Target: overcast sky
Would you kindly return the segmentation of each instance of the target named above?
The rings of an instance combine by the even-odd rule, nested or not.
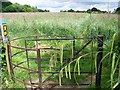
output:
[[[59,12],[61,10],[67,10],[73,8],[71,9],[78,10],[86,10],[90,8],[95,7],[102,10],[107,11],[108,11],[108,6],[110,11],[111,10],[112,11],[118,7],[118,2],[119,0],[103,0],[105,1],[97,0],[8,0],[11,1],[13,3],[18,3],[23,5],[26,4],[33,6],[37,6],[37,8],[50,10],[52,12]],[[109,1],[109,3],[107,2]]]

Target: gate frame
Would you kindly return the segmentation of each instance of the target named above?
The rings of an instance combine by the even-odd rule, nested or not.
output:
[[[96,88],[101,88],[101,81],[102,67],[102,62],[101,62],[103,55],[103,35],[98,35],[97,39],[98,41],[98,50],[99,54],[98,52],[96,63],[97,67],[96,77],[96,81],[95,84]],[[23,48],[19,47],[11,46],[10,42],[8,44],[7,42],[7,47],[8,57],[10,68],[10,73],[13,79],[14,80],[18,81],[24,84],[26,84],[32,87],[32,85],[25,82],[21,81],[18,79],[14,77],[13,66],[11,52],[11,47],[13,48],[17,48],[23,50],[27,50],[25,51],[30,50],[37,51],[37,59],[38,63],[41,63],[40,54],[40,50],[38,47],[37,49]],[[42,78],[40,65],[38,65],[39,80],[39,86],[41,89],[42,85]],[[92,41],[89,41],[84,47],[77,52],[76,51],[76,54],[74,50],[74,57],[75,59],[75,55],[80,53],[82,49],[83,50],[87,45],[90,45],[88,44]],[[73,42],[73,48],[75,49],[75,40]],[[73,39],[82,39],[80,38],[75,38],[75,36]],[[64,40],[69,40],[69,38],[68,38]],[[14,40],[12,41],[16,40],[18,39],[12,39]],[[19,39],[21,38],[17,38]],[[30,70],[29,68],[28,70]]]

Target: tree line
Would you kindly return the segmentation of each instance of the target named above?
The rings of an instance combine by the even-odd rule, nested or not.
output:
[[[21,5],[17,3],[14,3],[14,4],[10,2],[2,2],[2,12],[49,12],[49,10],[44,10],[36,8],[38,7],[33,7],[29,5]]]
[[[14,4],[10,2],[3,2],[2,5],[2,12],[50,12],[50,10],[46,10],[38,9],[37,7],[33,7],[29,5],[21,5],[17,3],[14,3]],[[85,11],[75,10],[71,9],[67,10],[60,10],[60,12],[70,12],[83,13],[108,13],[107,11],[103,11],[98,9],[94,7],[91,9],[89,9]],[[112,13],[116,13],[120,14],[120,7],[119,7],[113,11]],[[110,13],[112,12],[109,12],[109,14]]]
[[[87,11],[73,10],[74,9],[64,10],[59,11],[62,12],[70,12],[83,13],[116,13],[120,14],[120,8],[119,6],[116,10],[115,8],[113,12],[103,11],[98,9],[94,7],[92,9],[88,9]]]

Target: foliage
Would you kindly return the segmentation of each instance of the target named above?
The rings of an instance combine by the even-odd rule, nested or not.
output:
[[[1,62],[2,66],[1,70],[4,71],[5,71],[7,66],[6,62],[6,58],[5,51],[6,51],[4,46],[1,47],[1,51],[2,51],[0,55],[2,59],[2,64]]]
[[[47,10],[38,9],[39,12],[49,12],[51,11]]]
[[[36,9],[38,8],[36,7],[31,7],[30,5],[26,5],[25,3],[25,5],[21,5],[17,3],[13,4],[10,2],[3,2],[2,11],[5,12],[49,12],[49,10]]]
[[[102,13],[107,13],[107,11],[102,11],[94,7],[92,9],[88,9],[87,12],[89,13],[93,12]]]
[[[2,2],[2,7],[3,9],[8,6],[13,4],[10,2]]]
[[[2,44],[1,49],[0,57],[2,58],[1,63],[1,67],[2,65],[1,69],[2,73],[0,75],[2,77],[1,80],[2,78],[1,87],[4,88],[10,88],[11,87],[13,83],[11,78],[8,74],[7,69],[6,56],[5,54],[6,50],[4,46]]]
[[[110,37],[108,40],[108,36],[111,37],[115,34],[114,33],[118,30],[117,22],[118,23],[116,15],[96,14],[91,14],[67,13],[45,13],[47,14],[41,13],[36,13],[32,14],[26,13],[27,14],[21,13],[18,13],[14,14],[4,14],[3,16],[7,21],[8,31],[8,35],[10,39],[10,40],[17,37],[21,37],[35,35],[44,35],[52,37],[64,36],[69,37],[74,37],[72,36],[79,37],[95,37],[99,34],[103,34],[104,36],[104,41],[107,45],[106,47],[104,44],[104,50],[108,50],[106,53],[110,52],[111,44],[110,44],[112,40]],[[63,46],[61,45],[66,43],[67,42],[63,42],[57,41],[59,42],[52,42],[52,41],[48,43],[44,43],[50,46],[53,45],[56,47],[61,48],[59,55],[61,63],[63,63],[63,56],[65,55],[63,52],[63,48],[68,47],[70,48],[71,44]],[[72,63],[68,63],[68,65],[67,65],[61,69],[59,79],[60,80],[63,75],[62,72],[65,71],[65,77],[70,79],[73,80],[72,76],[70,72],[72,67]],[[89,68],[89,62],[88,64],[83,66],[79,64],[83,57],[85,59],[84,54],[83,54],[74,61],[76,65],[75,66],[74,70],[78,71],[78,77],[80,74],[81,70],[80,68],[90,69]],[[29,79],[28,74],[29,73],[22,71],[24,70],[16,69],[15,72],[21,80]],[[55,53],[53,53],[49,55],[52,55],[49,62],[41,64],[44,65],[49,65],[46,63],[49,63],[51,67],[43,70],[50,71],[54,69],[50,68],[54,65],[56,66],[56,62],[55,62],[52,60],[56,57]],[[23,53],[13,58],[13,62],[16,63],[18,63],[25,60],[25,52],[23,55]],[[117,40],[117,37],[115,42],[114,45],[115,50],[114,48],[112,51],[114,51],[116,54],[111,55],[117,58],[118,52],[119,46],[118,44],[119,38]],[[11,42],[12,44],[16,46],[20,46],[24,47],[24,43],[20,41],[16,42]],[[78,41],[80,42],[76,45],[78,50],[84,43],[86,43],[87,40],[83,40],[85,41]],[[32,63],[30,63],[30,67],[31,67],[36,70],[37,69],[37,65],[36,62]],[[87,47],[87,49],[83,51],[89,55],[91,54],[87,52],[91,52],[91,51],[90,47]],[[32,53],[28,55],[32,58],[35,57],[36,54],[34,52],[30,52]],[[108,67],[108,63],[107,61],[107,65],[104,66],[105,69],[106,67],[108,72],[108,70],[114,70]],[[30,47],[34,46],[34,42],[30,43],[29,42]],[[96,50],[96,46],[97,44],[95,42],[94,46],[94,50]],[[116,61],[113,65],[113,68],[115,67],[117,62]],[[12,50],[14,54],[17,50]],[[23,66],[27,67],[27,64],[23,64]],[[113,63],[115,59],[113,58],[112,57],[113,61],[112,61]],[[108,58],[106,58],[109,60],[112,60]],[[105,78],[105,82],[107,82],[106,80]],[[112,75],[114,76],[113,72]],[[107,74],[110,75],[110,73]],[[46,76],[44,75],[43,75],[44,77]],[[81,79],[81,77],[78,78]],[[112,67],[111,63],[110,64]],[[21,58],[22,56],[22,60]],[[68,74],[67,72],[68,70]]]
[[[11,5],[10,5],[6,7],[3,11],[4,12],[37,12],[37,8],[32,7],[28,5],[20,5],[16,3]]]
[[[93,12],[102,13],[107,13],[107,11],[102,11],[94,7],[91,9],[86,10],[88,11],[84,11],[76,10],[76,11],[72,9],[66,10],[60,10],[60,12],[70,12],[83,13],[89,13]]]
[[[116,37],[117,39],[118,37],[116,32],[113,36],[110,47],[111,47],[110,51],[103,57],[102,61],[105,60],[106,57],[109,57],[110,63],[109,63],[111,71],[110,69],[110,83],[111,81],[110,85],[112,90],[116,88],[116,86],[117,88],[120,82],[120,56],[119,47],[120,49],[119,43],[117,46],[115,43],[120,41],[116,41]],[[118,47],[117,51],[116,48],[113,47]]]
[[[120,14],[120,7],[118,7],[115,12],[116,13]]]
[[[120,33],[119,31],[116,35],[114,42],[114,47],[113,48],[114,52],[117,52],[115,53],[120,54],[120,39],[119,41],[120,35],[119,37]]]

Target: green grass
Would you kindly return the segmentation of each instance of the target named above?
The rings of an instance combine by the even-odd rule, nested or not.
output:
[[[73,37],[97,37],[98,34],[103,34],[104,36],[104,48],[105,54],[109,52],[110,52],[112,45],[111,43],[113,42],[111,38],[114,34],[114,33],[118,31],[118,20],[117,15],[109,15],[109,18],[107,14],[91,14],[67,13],[19,13],[14,13],[16,14],[10,13],[5,14],[7,13],[3,14],[4,20],[5,18],[7,22],[8,32],[9,39],[11,40],[14,38],[28,36],[34,35],[41,36],[39,35],[44,35],[46,36],[41,38],[48,38],[48,36],[53,37],[62,37],[60,36]],[[59,48],[61,49],[58,53],[58,57],[62,58],[60,59],[62,64],[62,59],[63,56],[67,57],[71,57],[73,53],[72,50],[72,41],[40,41],[38,42],[44,44],[50,47],[54,47]],[[94,40],[93,45],[93,49],[90,48],[92,48],[92,44],[91,44],[84,49],[81,55],[81,56],[87,53],[94,51],[93,56],[92,65],[93,63],[93,72],[95,72],[95,62],[94,62],[97,51],[97,44],[96,40]],[[110,83],[106,81],[110,80],[110,65],[107,65],[109,61],[104,60],[103,63],[103,69],[104,67],[103,73],[108,75],[104,77],[102,77],[103,83],[102,81],[102,85],[103,87],[105,82],[109,87]],[[92,59],[87,59],[90,57],[83,57],[80,61],[80,65],[81,70],[88,71],[90,70],[90,66],[91,62],[88,62]],[[29,79],[28,72],[17,68],[16,67],[15,72],[16,76],[22,80],[26,80],[25,81]],[[13,57],[13,62],[16,64],[22,61],[26,60],[25,52],[20,54],[15,57]],[[78,50],[89,40],[86,39],[82,40],[77,40],[76,43],[76,49]],[[16,46],[25,47],[24,42],[24,38],[23,40],[19,40],[17,41],[11,42],[11,44]],[[30,67],[35,70],[37,70],[37,62],[35,61],[31,61],[30,63]],[[30,49],[35,47],[35,42],[33,41],[27,41],[27,45]],[[54,51],[49,51],[49,54],[41,54],[43,58],[44,57],[50,57],[54,55]],[[29,52],[29,57],[32,58],[36,58],[36,52]],[[63,53],[62,51],[61,47],[63,44],[63,48],[71,50],[71,53],[65,52]],[[86,76],[81,76],[82,75],[75,77],[81,81],[81,80],[85,79]],[[69,80],[65,78],[65,75],[63,78],[65,83],[67,83],[73,81],[73,79]],[[13,49],[12,48],[12,53],[15,53],[21,50]],[[42,62],[43,65],[47,65],[51,63],[49,62]],[[14,86],[18,87],[23,87],[25,86],[19,83],[20,84]],[[27,63],[25,63],[21,65],[27,68]],[[43,69],[43,71],[51,71],[48,67],[47,69]],[[37,76],[36,74],[34,75],[33,73],[33,77],[35,80]],[[57,62],[57,65],[60,66],[60,62]],[[45,79],[46,77],[44,74],[43,78]],[[56,77],[52,79],[55,81]],[[89,56],[92,57],[92,54]],[[79,66],[75,66],[78,67],[80,67]],[[54,69],[51,70],[54,71]],[[117,43],[116,46],[118,45]]]

